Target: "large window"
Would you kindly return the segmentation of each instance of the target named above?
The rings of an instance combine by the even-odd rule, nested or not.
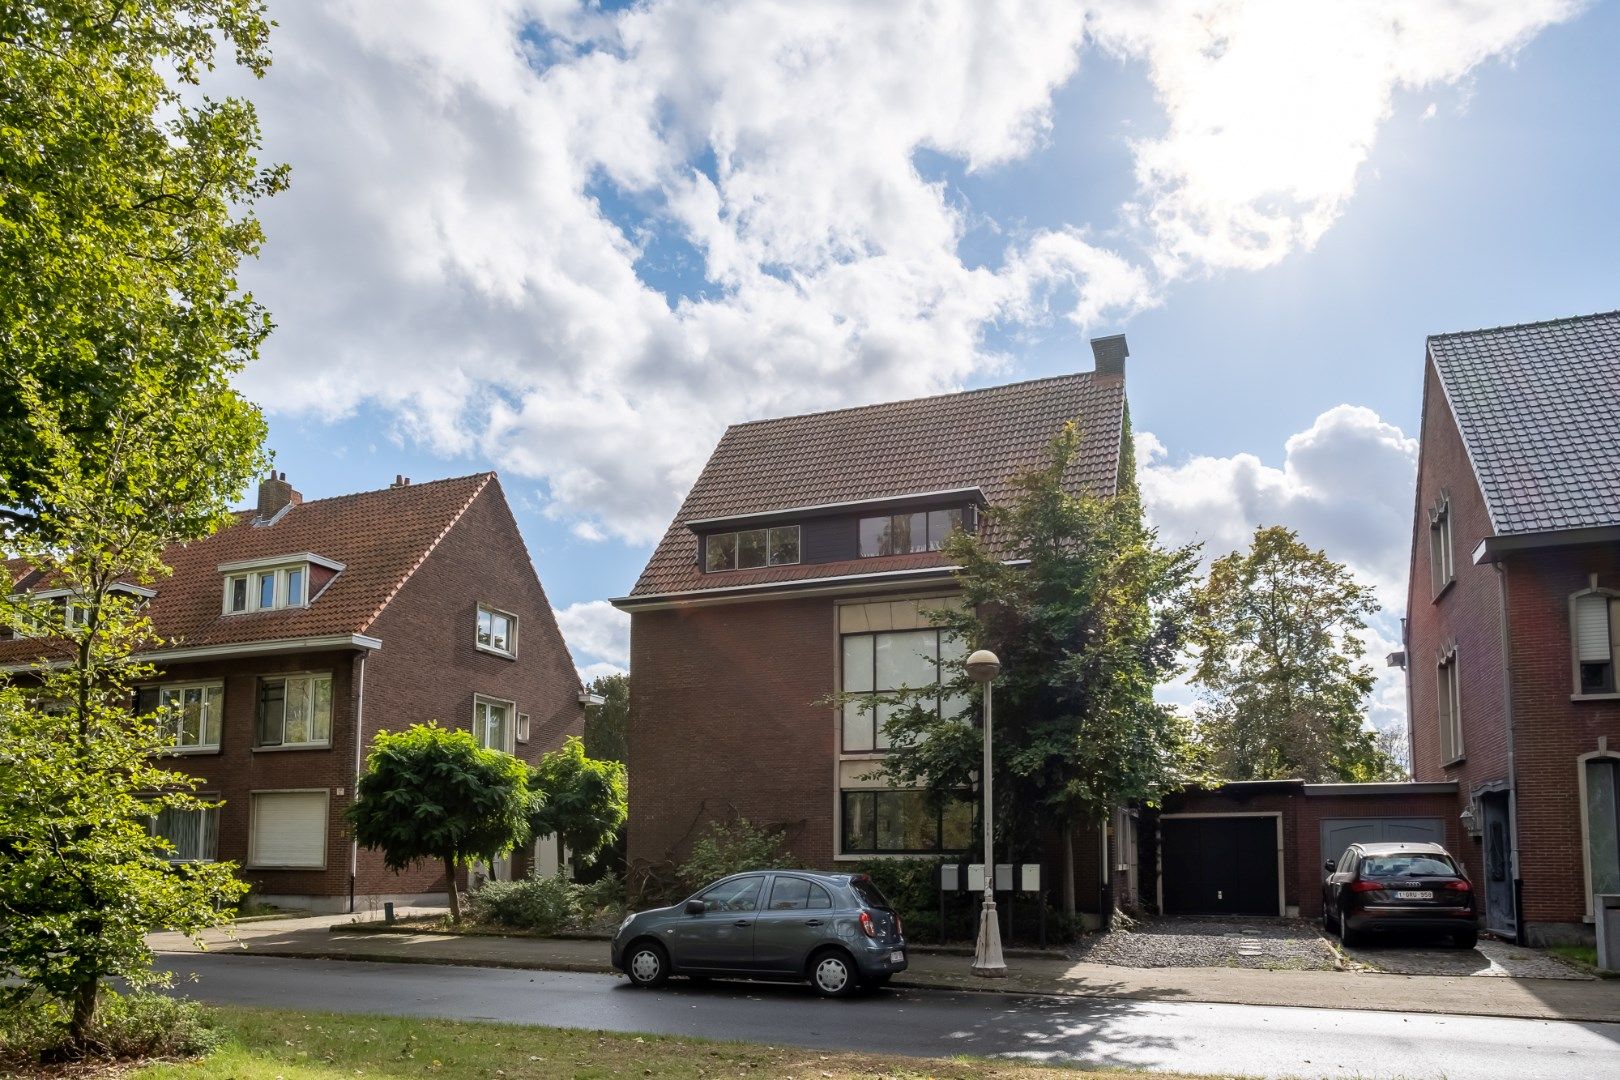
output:
[[[1576,672],[1576,693],[1584,695],[1616,693],[1616,639],[1620,639],[1620,598],[1606,592],[1590,591],[1572,597]]]
[[[1442,495],[1441,500],[1429,510],[1431,530],[1430,535],[1432,586],[1433,594],[1437,597],[1455,577],[1453,549],[1452,522],[1448,495]]]
[[[957,507],[946,509],[861,518],[859,524],[859,554],[863,557],[900,554],[938,550],[952,530],[961,528],[963,523],[963,509]]]
[[[923,629],[919,630],[844,635],[842,639],[842,687],[846,696],[842,727],[842,749],[847,752],[879,751],[888,749],[889,741],[882,728],[900,707],[879,700],[886,695],[903,689],[916,690],[936,687],[932,708],[940,709],[946,718],[959,717],[971,704],[965,695],[938,692],[941,680],[941,663],[960,659],[966,654],[960,639],[947,630]]]
[[[331,745],[331,676],[327,674],[305,674],[264,678],[260,680],[256,740],[258,747],[313,747]]]
[[[151,830],[154,835],[163,837],[174,847],[168,858],[173,863],[214,861],[217,857],[218,823],[218,805],[195,809],[162,808],[151,820]]]
[[[324,868],[326,860],[326,834],[328,818],[328,794],[325,790],[300,791],[252,792],[250,798],[249,865],[257,867],[300,868]]]
[[[1462,734],[1460,692],[1460,683],[1458,673],[1457,655],[1454,650],[1440,662],[1437,669],[1437,705],[1442,763],[1449,763],[1460,759],[1464,752]]]
[[[929,806],[926,793],[919,790],[872,789],[842,791],[843,853],[919,854],[967,850],[973,842],[973,805],[968,802],[955,799],[936,809]]]
[[[517,649],[517,632],[518,620],[516,615],[479,605],[477,612],[476,644],[480,649],[508,656],[515,656]]]
[[[709,572],[800,563],[800,530],[797,524],[708,535],[704,539],[704,567]]]
[[[218,750],[223,722],[223,683],[201,683],[196,684],[141,687],[136,692],[136,715],[159,713],[159,722],[171,737],[171,745],[178,750]]]
[[[480,746],[509,753],[513,751],[513,726],[514,706],[512,702],[475,695],[474,722],[474,735]]]

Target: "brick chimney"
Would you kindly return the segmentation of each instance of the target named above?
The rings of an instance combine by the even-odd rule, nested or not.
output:
[[[273,472],[259,484],[256,518],[259,522],[267,522],[273,519],[290,505],[297,505],[303,501],[302,495],[291,487],[284,472],[278,473]]]
[[[1096,373],[1124,376],[1125,370],[1125,359],[1129,355],[1125,335],[1120,334],[1105,337],[1093,338],[1091,344],[1094,355]]]

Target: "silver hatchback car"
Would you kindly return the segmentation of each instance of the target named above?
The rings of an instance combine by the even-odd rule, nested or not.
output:
[[[637,986],[657,987],[674,974],[692,977],[727,976],[776,980],[808,980],[818,995],[845,997],[864,987],[879,987],[907,966],[907,950],[900,918],[867,874],[832,874],[793,870],[768,870],[735,875],[719,880],[681,903],[628,916],[611,942],[611,962]]]

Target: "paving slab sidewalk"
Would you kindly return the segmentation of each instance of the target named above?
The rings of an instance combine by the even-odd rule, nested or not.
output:
[[[961,956],[916,952],[908,971],[895,978],[893,986],[1083,997],[1333,1008],[1422,1013],[1445,1013],[1557,1020],[1620,1022],[1620,980],[1593,981],[1234,968],[1130,968],[1044,957],[1020,957],[1009,961],[1009,978],[993,983],[971,977]],[[255,922],[205,935],[209,951],[309,958],[444,964],[609,973],[608,948],[602,941],[418,933],[378,933],[373,925],[354,927],[352,915]],[[179,958],[195,949],[181,934],[156,934],[150,939],[155,951],[175,957],[175,966],[183,971]]]

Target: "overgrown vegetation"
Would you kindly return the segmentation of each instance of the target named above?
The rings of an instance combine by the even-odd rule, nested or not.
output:
[[[107,991],[83,1046],[74,1048],[78,1055],[114,1061],[132,1061],[158,1058],[193,1059],[211,1053],[221,1042],[213,1014],[196,1003],[147,992],[122,995]],[[72,1016],[51,998],[36,994],[16,999],[0,1009],[0,1067],[10,1076],[61,1059]]]
[[[739,817],[733,820],[714,822],[692,845],[688,858],[679,866],[677,887],[681,895],[687,895],[720,878],[752,870],[792,867],[798,865],[785,851],[782,829],[755,825],[746,818]]]

